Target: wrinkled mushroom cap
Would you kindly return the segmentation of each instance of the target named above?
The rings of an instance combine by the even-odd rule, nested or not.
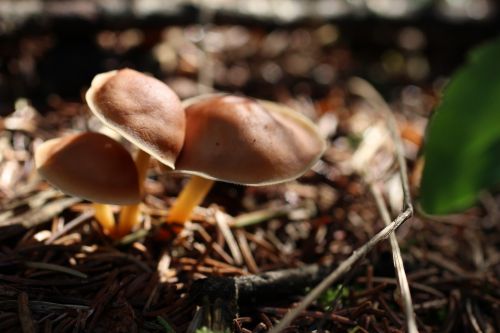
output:
[[[86,95],[87,102],[94,115],[108,126],[116,131],[131,142],[166,165],[173,169],[175,161],[182,147],[185,128],[185,117],[181,102],[175,93],[164,83],[154,78],[131,69],[123,69],[118,71],[113,71],[100,74],[95,77]]]
[[[140,193],[137,169],[129,152],[121,144],[106,136],[98,133],[88,132],[87,133],[71,135],[46,141],[35,150],[35,162],[37,170],[47,181],[65,193],[91,201],[101,203],[122,205],[140,202]]]
[[[297,178],[309,169],[320,157],[325,149],[325,141],[320,135],[315,125],[306,118],[290,108],[276,103],[229,95],[207,95],[189,100],[184,103],[186,115],[186,134],[183,149],[176,163],[177,170],[201,176],[206,178],[247,185],[264,185],[278,183]]]

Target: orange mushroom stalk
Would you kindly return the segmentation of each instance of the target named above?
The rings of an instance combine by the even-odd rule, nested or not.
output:
[[[97,118],[131,142],[138,148],[136,162],[141,190],[146,177],[150,155],[172,169],[183,144],[185,127],[185,121],[184,110],[178,97],[166,84],[154,78],[130,69],[124,69],[100,74],[93,79],[91,86],[86,95],[87,102],[91,110]],[[122,208],[118,226],[120,235],[128,234],[138,222],[140,217],[140,208],[139,203]]]
[[[97,220],[101,225],[105,233],[113,237],[117,237],[117,232],[113,215],[108,204],[122,205],[129,204],[134,204],[140,201],[140,194],[137,169],[131,156],[127,150],[117,142],[106,136],[98,133],[86,132],[49,140],[40,145],[35,152],[35,162],[37,170],[41,176],[64,193],[85,199],[94,203],[95,215]]]
[[[189,219],[192,209],[202,202],[215,180],[238,184],[256,186],[280,183],[297,178],[307,171],[322,155],[327,145],[312,122],[292,109],[276,103],[236,96],[219,94],[201,96],[185,102],[186,130],[184,145],[176,163],[176,170],[194,175],[173,205],[167,218],[168,223],[183,223]]]

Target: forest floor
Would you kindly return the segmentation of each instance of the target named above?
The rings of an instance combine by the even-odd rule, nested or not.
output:
[[[106,131],[83,102],[49,93],[39,110],[26,99],[18,99],[11,113],[0,119],[0,332],[195,332],[199,327],[230,328],[238,332],[265,332],[272,327],[332,270],[385,226],[369,187],[380,190],[394,218],[402,210],[403,192],[387,118],[368,101],[353,94],[348,84],[353,76],[361,73],[387,89],[383,94],[389,99],[404,146],[412,196],[416,199],[423,162],[421,155],[425,128],[445,81],[433,71],[435,63],[425,55],[426,34],[412,26],[394,32],[395,48],[380,51],[380,57],[356,57],[356,45],[343,43],[341,31],[331,23],[312,28],[263,29],[234,26],[212,26],[207,34],[197,27],[171,27],[155,33],[138,29],[97,32],[93,44],[98,51],[101,70],[127,66],[154,73],[165,80],[183,99],[198,93],[197,74],[205,66],[212,69],[201,84],[289,104],[315,121],[330,145],[321,160],[300,179],[279,185],[247,188],[218,182],[183,231],[162,242],[154,240],[171,204],[187,181],[187,176],[169,173],[156,160],[151,162],[142,205],[142,222],[136,231],[118,242],[107,238],[94,218],[91,203],[63,195],[39,178],[34,167],[33,150],[44,140],[83,130]],[[500,332],[500,243],[498,198],[484,193],[479,206],[461,214],[437,218],[423,217],[416,204],[415,216],[402,225],[397,232],[420,332]],[[383,241],[367,254],[293,322],[287,332],[405,332],[405,322],[389,241]],[[63,89],[65,71],[78,54],[58,52],[68,47],[63,37],[39,36],[25,37],[8,65],[18,84],[32,78],[48,91]],[[28,84],[27,95],[41,100],[34,87]],[[53,76],[45,74],[50,66],[58,67]],[[92,77],[83,72],[87,87]],[[69,86],[81,83],[68,80]]]

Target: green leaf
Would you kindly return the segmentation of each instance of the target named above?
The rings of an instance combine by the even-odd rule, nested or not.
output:
[[[468,64],[455,73],[445,90],[443,100],[429,124],[426,145],[424,149],[425,163],[422,179],[420,200],[424,211],[430,214],[445,214],[463,210],[474,205],[481,190],[496,188],[500,182],[500,39],[482,46],[471,53]]]

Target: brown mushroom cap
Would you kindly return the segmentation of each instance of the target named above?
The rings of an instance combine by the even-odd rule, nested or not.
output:
[[[124,69],[117,71],[113,71],[97,75],[93,80],[91,86],[86,95],[88,105],[97,118],[143,150],[163,163],[173,169],[175,161],[182,147],[185,129],[185,117],[181,102],[175,93],[164,83],[154,78],[130,69]]]
[[[186,134],[183,148],[176,164],[176,169],[207,178],[248,185],[262,185],[278,183],[297,178],[310,168],[320,157],[324,151],[326,144],[311,121],[288,107],[275,103],[228,95],[209,95],[185,101],[186,123]]]
[[[50,183],[65,193],[99,203],[123,205],[136,203],[140,201],[140,194],[137,170],[130,153],[119,143],[104,135],[92,132],[71,135],[46,141],[38,147],[35,153],[35,162],[38,172]]]

